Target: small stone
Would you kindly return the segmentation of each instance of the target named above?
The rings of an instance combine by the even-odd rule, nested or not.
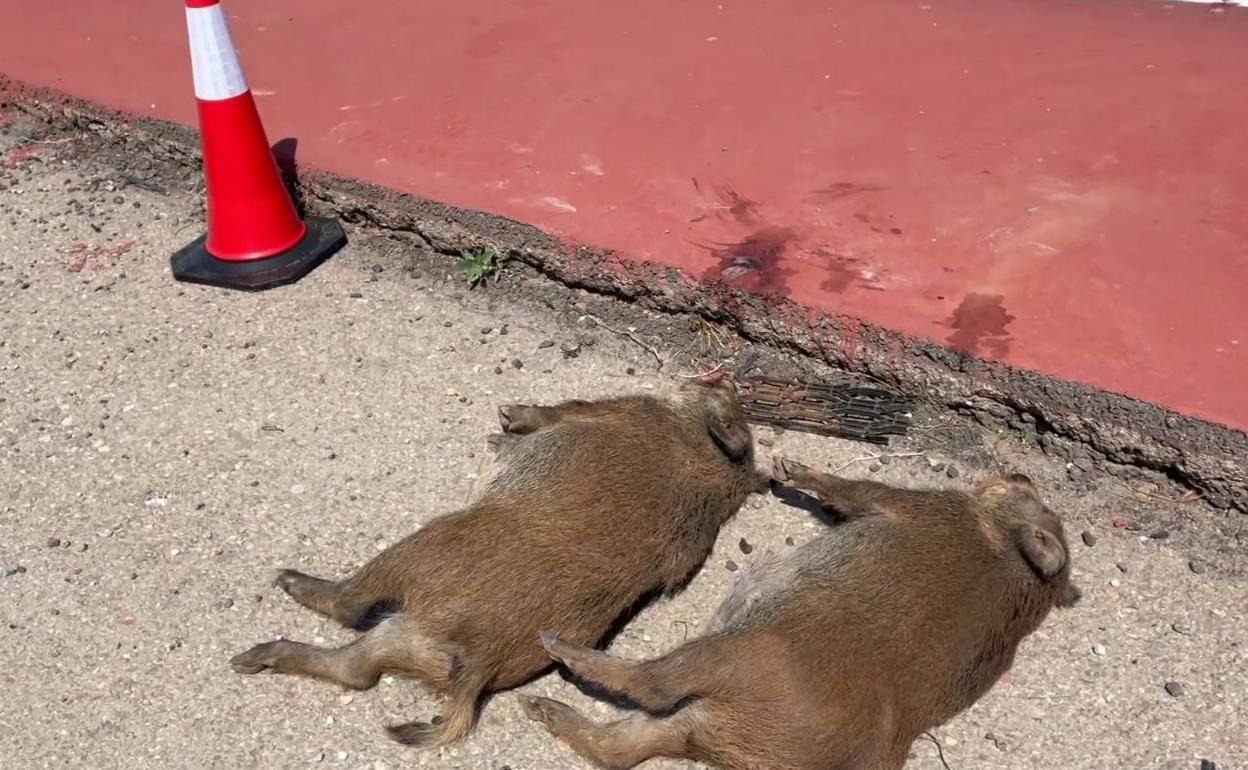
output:
[[[1181,682],[1174,681],[1167,681],[1164,686],[1165,691],[1172,697],[1177,698],[1183,696],[1185,690]]]
[[[883,465],[889,465],[892,461],[892,456],[887,454],[883,454],[878,457],[879,462]]]
[[[578,357],[581,348],[579,344],[566,342],[560,345],[560,349],[565,358],[574,358]]]
[[[787,546],[794,546],[796,541],[790,536],[786,536],[784,541]]]
[[[929,461],[931,470],[936,473],[942,472],[946,470],[946,463],[939,461]]]
[[[1008,751],[1008,745],[1002,737],[998,736],[992,732],[987,732],[984,736],[985,739],[992,743],[997,750],[1002,751]]]
[[[61,546],[62,542],[59,538],[52,537],[47,539],[46,543],[46,547],[51,548],[57,548]]]
[[[443,327],[448,328],[452,327],[453,323],[452,322],[448,320],[443,322]]]
[[[336,752],[336,759],[340,762],[346,761],[350,757],[350,753],[344,750],[339,750],[341,751]]]
[[[1171,625],[1172,630],[1181,635],[1189,636],[1195,633],[1196,627],[1192,621],[1185,619],[1175,620]]]
[[[1095,655],[1099,657],[1104,657],[1107,653],[1107,649],[1105,645],[1100,643],[1092,645],[1091,652]]]
[[[323,751],[319,750],[314,750],[309,753],[309,761],[312,763],[318,763],[324,760],[325,755]]]
[[[17,566],[9,567],[4,569],[4,576],[9,577],[20,574],[23,574],[27,572],[27,568],[22,565],[15,565]]]
[[[493,327],[482,327],[479,332],[483,335],[488,335],[493,331]]]
[[[363,298],[363,293],[356,291],[358,292],[352,292],[348,294],[349,298],[355,299],[359,299]]]
[[[882,466],[877,462],[870,465],[868,469],[870,473],[875,473],[881,470]]]
[[[503,373],[503,369],[499,366],[495,366],[493,370],[495,375],[499,375]]]
[[[739,566],[735,562],[731,560],[727,560],[725,565],[726,569],[730,572],[734,572],[738,570]]]
[[[770,447],[774,446],[775,441],[771,438],[766,436],[760,436],[755,440],[761,445],[766,447]]]
[[[1197,559],[1190,560],[1188,565],[1191,572],[1198,575],[1206,573],[1206,567],[1203,562]]]
[[[1116,564],[1117,569],[1122,573],[1125,574],[1128,572],[1128,566],[1124,563],[1120,562]]]
[[[82,543],[77,546],[77,550],[79,553],[83,553],[87,551],[89,547],[87,543]]]
[[[518,370],[522,369],[524,364],[521,359],[517,358],[511,360],[512,367]]]
[[[348,705],[352,703],[354,699],[354,696],[350,694],[344,694],[339,696],[338,700],[341,705]]]
[[[1117,588],[1121,586],[1121,581],[1117,578],[1113,578],[1109,581],[1111,586],[1112,587]]]
[[[950,465],[946,470],[946,476],[951,479],[955,479],[960,476],[960,472],[956,466]]]
[[[1091,547],[1096,546],[1097,538],[1091,531],[1084,531],[1081,535],[1082,540],[1086,546]]]
[[[225,610],[231,609],[234,605],[234,599],[227,597],[220,600],[217,604],[218,608]]]
[[[1126,516],[1118,515],[1111,518],[1111,523],[1114,528],[1123,529],[1129,525],[1129,520]]]
[[[548,339],[540,342],[538,346],[539,349],[544,349],[552,347],[555,345],[554,341]]]
[[[1149,534],[1150,539],[1159,540],[1163,540],[1169,538],[1170,534],[1169,530],[1163,527],[1152,531]]]
[[[741,552],[747,555],[751,553],[754,549],[752,545],[744,537],[739,540],[738,546]]]
[[[626,370],[626,374],[632,376],[630,375],[635,375],[635,369],[632,367],[627,367]]]
[[[503,324],[499,329],[499,333],[501,336],[505,336],[509,334],[508,324]]]

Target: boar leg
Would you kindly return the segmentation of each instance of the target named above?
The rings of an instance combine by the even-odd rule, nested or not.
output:
[[[589,720],[565,704],[545,698],[524,697],[522,704],[529,718],[543,725],[554,737],[567,743],[577,754],[603,770],[627,770],[653,757],[694,758],[687,754],[690,732],[688,724],[689,716],[684,711],[662,718],[638,715],[608,724],[599,724]]]

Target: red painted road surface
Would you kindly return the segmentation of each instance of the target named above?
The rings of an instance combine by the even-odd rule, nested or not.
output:
[[[1140,0],[754,0],[359,0],[223,0],[271,138],[298,137],[300,162],[461,206],[503,214],[556,234],[762,292],[782,294],[815,309],[849,314],[991,358],[1114,390],[1243,429],[1248,420],[1248,10]],[[126,110],[191,123],[195,109],[181,2],[174,0],[0,0],[0,72]]]

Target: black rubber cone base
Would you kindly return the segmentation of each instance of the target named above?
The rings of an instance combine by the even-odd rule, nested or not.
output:
[[[176,280],[242,290],[258,291],[296,282],[345,245],[347,238],[339,222],[331,218],[311,217],[306,220],[307,232],[303,239],[287,252],[268,258],[247,262],[235,262],[218,259],[205,250],[206,235],[200,237],[171,256],[172,273]]]

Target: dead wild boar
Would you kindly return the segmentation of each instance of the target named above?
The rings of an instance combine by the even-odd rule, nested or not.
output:
[[[729,377],[711,376],[682,385],[672,397],[633,396],[597,401],[572,401],[553,406],[510,405],[498,410],[504,434],[494,436],[497,472],[474,501],[462,510],[438,518],[375,557],[354,575],[336,582],[284,569],[276,583],[300,604],[365,633],[336,650],[281,639],[261,644],[232,658],[231,665],[239,673],[275,672],[320,677],[354,689],[370,689],[386,671],[413,677],[447,698],[443,718],[388,727],[395,740],[411,745],[446,745],[470,733],[483,695],[525,683],[552,665],[537,636],[547,628],[578,644],[595,645],[649,596],[679,590],[705,562],[722,524],[735,513],[750,493],[765,491],[768,478],[754,467],[752,436]]]
[[[1038,627],[1054,606],[1071,606],[1076,600],[1063,526],[1026,477],[1014,475],[985,482],[971,492],[906,490],[824,474],[782,459],[772,470],[776,480],[813,493],[827,511],[843,520],[834,529],[784,557],[765,562],[742,577],[718,611],[707,634],[658,659],[642,662],[625,661],[548,632],[542,643],[577,679],[632,703],[644,712],[610,724],[594,723],[560,702],[541,698],[523,699],[528,715],[598,767],[623,770],[654,756],[687,758],[734,770],[901,769],[913,741],[923,732],[952,718],[984,695],[1012,663],[1019,642]]]

